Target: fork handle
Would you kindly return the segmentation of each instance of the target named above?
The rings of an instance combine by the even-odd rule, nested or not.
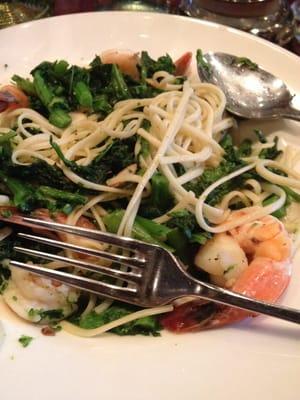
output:
[[[261,301],[255,300],[238,293],[214,286],[215,285],[206,284],[197,282],[194,294],[198,295],[199,297],[229,306],[237,307],[245,310],[274,317],[296,323],[300,325],[300,310],[288,307],[284,307],[275,305]]]

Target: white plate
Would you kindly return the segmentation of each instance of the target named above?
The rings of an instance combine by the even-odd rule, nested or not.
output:
[[[149,400],[157,399],[220,400],[235,399],[294,400],[299,399],[300,383],[300,328],[291,324],[264,317],[220,330],[181,335],[165,334],[160,338],[106,336],[93,339],[83,339],[62,333],[53,338],[43,337],[38,329],[20,320],[2,305],[0,313],[6,333],[0,354],[0,395],[2,400],[48,400],[52,399],[67,400],[95,399]],[[249,57],[286,81],[293,92],[300,94],[300,58],[267,42],[226,27],[186,18],[155,14],[119,13],[115,12],[74,15],[43,20],[0,31],[0,80],[3,84],[14,73],[27,74],[33,66],[45,59],[52,60],[63,58],[76,63],[88,63],[99,50],[111,48],[128,48],[138,51],[146,48],[154,57],[167,52],[176,57],[188,50],[194,51],[199,47],[205,50],[218,50]],[[292,282],[284,298],[284,303],[300,307],[300,272],[296,261]],[[284,130],[291,133],[291,139],[297,143],[300,125],[289,121],[254,124],[267,130]],[[16,342],[21,333],[36,337],[30,346],[24,349]]]

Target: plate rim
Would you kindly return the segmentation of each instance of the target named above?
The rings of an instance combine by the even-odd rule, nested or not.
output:
[[[51,20],[70,19],[74,19],[82,17],[85,18],[102,15],[111,17],[125,15],[131,16],[129,15],[148,17],[183,20],[184,21],[193,23],[197,25],[208,26],[215,28],[224,29],[243,38],[244,37],[252,41],[260,43],[268,47],[270,47],[276,51],[284,54],[300,64],[300,56],[283,47],[280,46],[263,38],[241,30],[216,22],[208,21],[201,18],[192,17],[181,15],[156,12],[120,11],[115,11],[94,11],[53,16],[25,22],[4,28],[0,30],[0,36],[2,32],[9,32],[14,30],[29,29],[33,25],[42,25],[51,22]]]
[[[297,386],[297,391],[300,390],[298,375],[300,364],[300,353],[298,349],[298,343],[281,334],[281,325],[271,338],[272,344],[269,350],[269,332],[274,329],[271,321],[253,321],[253,336],[250,341],[248,334],[252,335],[251,329],[247,327],[230,327],[220,330],[201,332],[179,336],[163,332],[162,339],[138,337],[121,337],[112,336],[103,338],[87,339],[73,337],[66,333],[46,343],[43,337],[38,334],[38,327],[29,325],[25,328],[24,324],[15,324],[14,319],[9,319],[9,323],[12,328],[10,332],[24,334],[31,333],[37,338],[28,350],[19,349],[15,351],[17,360],[14,365],[9,359],[12,350],[5,348],[6,360],[2,359],[2,350],[0,345],[0,364],[8,369],[2,373],[5,379],[3,392],[12,400],[18,400],[21,391],[23,375],[19,377],[18,385],[9,388],[9,384],[27,360],[28,369],[27,374],[29,385],[23,393],[24,400],[35,400],[35,386],[30,379],[31,372],[35,372],[38,367],[31,364],[35,359],[46,368],[45,372],[52,372],[54,377],[58,377],[58,372],[51,371],[55,362],[46,360],[45,354],[50,358],[58,348],[60,364],[56,369],[61,372],[61,377],[67,377],[68,388],[64,381],[62,389],[65,394],[64,400],[83,399],[81,392],[75,393],[75,389],[82,386],[82,382],[76,382],[72,375],[75,369],[71,364],[73,359],[67,360],[70,356],[83,363],[77,367],[83,377],[87,376],[91,369],[101,362],[101,358],[108,362],[108,373],[101,364],[98,371],[102,373],[102,378],[97,376],[101,388],[110,400],[114,400],[122,394],[125,399],[138,400],[142,397],[146,400],[154,397],[151,391],[147,393],[143,386],[139,398],[132,396],[130,390],[136,390],[136,386],[132,387],[125,382],[125,386],[113,385],[110,394],[105,390],[113,383],[114,371],[118,372],[123,364],[122,355],[135,356],[143,364],[133,365],[136,361],[129,361],[128,374],[134,369],[137,379],[154,371],[156,380],[156,396],[166,400],[182,397],[172,387],[186,388],[187,397],[191,400],[198,400],[200,395],[213,400],[226,400],[235,398],[233,390],[245,389],[246,378],[238,382],[228,379],[226,369],[221,378],[228,384],[224,387],[216,382],[216,388],[209,387],[214,381],[215,367],[211,369],[209,363],[207,373],[201,358],[209,362],[208,355],[220,359],[223,364],[231,360],[230,335],[235,342],[238,334],[241,341],[245,330],[245,344],[250,346],[237,360],[237,364],[233,363],[233,371],[243,374],[243,369],[251,375],[247,379],[254,378],[258,372],[255,368],[258,361],[261,365],[257,369],[263,371],[264,365],[269,366],[269,372],[280,370],[280,378],[275,378],[278,393],[268,395],[267,391],[269,383],[260,379],[259,393],[265,394],[267,400],[273,398],[280,400],[281,389],[286,391],[286,400],[295,400],[292,390]],[[188,17],[158,13],[109,12],[99,11],[104,16],[128,13],[137,15],[150,16],[154,19],[161,18],[181,19],[190,25],[204,27],[225,28],[228,34],[236,37],[239,43],[250,40],[266,47],[275,55],[284,57],[288,56],[291,63],[298,66],[300,59],[288,51],[265,40],[244,32],[219,24]],[[7,28],[21,32],[24,24],[28,30],[33,24],[49,24],[52,18],[69,20],[80,18],[84,14],[97,14],[93,13],[71,14],[33,21]],[[99,400],[99,389],[91,387],[86,393],[93,400]],[[249,393],[243,393],[244,400],[252,400],[255,393],[250,387]],[[204,375],[200,376],[195,373],[197,365],[203,366]],[[201,357],[201,347],[203,343],[209,346],[203,351],[205,357]],[[158,372],[154,367],[152,361],[158,359]],[[83,361],[90,361],[89,356],[94,357],[87,368]],[[46,376],[40,380],[41,385],[48,381]],[[296,355],[293,362],[287,358],[292,354]],[[213,395],[208,395],[208,389],[213,389]],[[44,393],[45,399],[50,400],[49,394]],[[244,342],[237,348],[243,351]],[[274,347],[274,343],[279,345],[279,351]],[[164,360],[165,354],[172,361]],[[170,371],[162,369],[166,364]],[[180,386],[179,379],[183,380],[184,385]],[[287,367],[284,362],[285,358],[289,362]],[[229,339],[227,347],[224,337]],[[158,376],[159,372],[163,378],[162,382]],[[279,367],[274,363],[282,361]],[[5,325],[9,324],[4,315]],[[299,331],[291,329],[296,335]],[[76,343],[79,348],[74,352]],[[106,383],[103,377],[109,377]],[[40,383],[36,388],[41,389]],[[260,328],[256,332],[257,324]],[[266,343],[266,348],[261,347]],[[221,370],[219,366],[215,370]],[[117,355],[120,350],[121,356]],[[193,373],[188,375],[189,370]],[[175,29],[173,24],[171,30]],[[88,22],[84,20],[84,25]]]

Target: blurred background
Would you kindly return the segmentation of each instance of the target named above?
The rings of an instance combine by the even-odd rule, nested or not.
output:
[[[264,38],[280,45],[300,55],[300,0],[130,0],[34,0],[14,1],[0,1],[0,28],[4,28],[15,24],[51,16],[83,12],[115,10],[136,11],[150,11],[177,14],[217,22],[243,30]]]

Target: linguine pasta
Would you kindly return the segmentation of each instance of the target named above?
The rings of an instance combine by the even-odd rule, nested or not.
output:
[[[65,222],[72,225],[78,224],[83,216],[92,222],[97,230],[107,231],[105,218],[110,212],[114,203],[120,201],[126,205],[116,232],[120,235],[134,236],[134,225],[143,201],[151,197],[153,176],[159,172],[167,181],[175,203],[166,211],[151,219],[156,223],[165,225],[172,219],[172,215],[181,210],[186,210],[195,216],[200,229],[209,234],[223,233],[243,224],[260,219],[281,209],[287,201],[287,195],[283,187],[300,189],[299,176],[292,167],[299,158],[299,153],[294,154],[294,164],[285,162],[292,159],[286,154],[292,150],[287,147],[277,159],[260,159],[261,151],[274,148],[274,138],[263,143],[258,142],[253,145],[251,155],[241,157],[243,164],[210,184],[199,194],[189,190],[188,184],[202,177],[206,170],[219,167],[226,153],[220,142],[225,133],[236,122],[225,113],[226,100],[222,91],[214,85],[200,82],[188,78],[182,81],[167,71],[157,71],[147,80],[147,84],[160,91],[156,96],[148,98],[131,98],[117,102],[112,111],[103,119],[96,114],[76,110],[70,113],[71,123],[64,129],[51,124],[48,119],[32,108],[18,108],[0,113],[0,135],[6,135],[12,128],[16,134],[11,140],[12,146],[11,162],[17,166],[29,166],[38,160],[59,168],[67,179],[88,193],[86,204],[78,205],[66,216]],[[122,141],[130,138],[135,138],[134,153],[135,161],[104,182],[100,183],[85,178],[60,157],[53,143],[57,145],[66,159],[79,166],[87,166],[107,151],[115,141]],[[60,325],[67,331],[76,335],[89,337],[97,335],[137,319],[169,312],[173,309],[172,305],[146,310],[139,310],[96,328],[85,329],[66,321]],[[113,301],[100,299],[91,294],[81,313],[83,317],[92,313],[101,315],[111,307]],[[226,193],[218,203],[212,204],[206,200],[219,188],[250,172],[257,174],[250,177],[240,186]],[[103,249],[106,245],[80,239],[80,245]],[[233,220],[231,214],[237,206],[246,212]],[[47,264],[49,268],[64,268],[63,263],[53,262]],[[66,235],[65,240],[78,243],[78,238]],[[273,203],[264,205],[265,200],[275,195]],[[4,204],[8,197],[2,194],[0,200]],[[74,257],[72,252],[65,250],[67,256]],[[146,142],[147,152],[141,151]]]

